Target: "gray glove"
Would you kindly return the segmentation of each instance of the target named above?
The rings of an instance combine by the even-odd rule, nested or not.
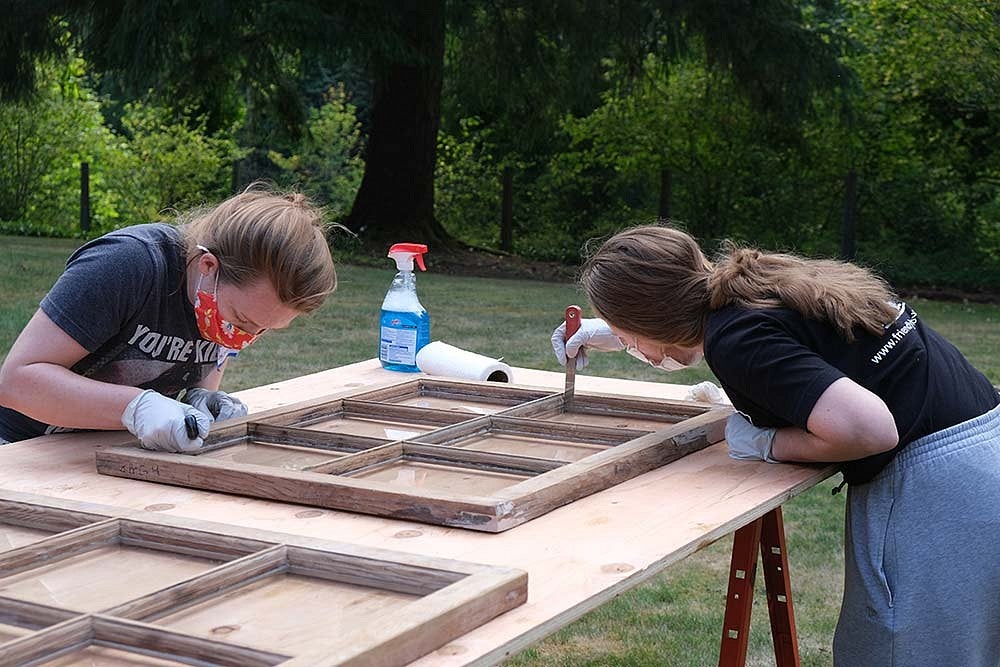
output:
[[[126,429],[138,438],[141,446],[146,449],[174,452],[189,452],[199,449],[208,433],[212,419],[197,409],[162,395],[152,390],[145,390],[127,405],[122,415],[121,420]],[[195,418],[198,430],[197,437],[189,437],[185,420],[189,415]]]
[[[614,352],[622,350],[624,346],[603,320],[598,318],[580,319],[580,328],[569,340],[565,340],[565,321],[553,331],[551,338],[552,348],[561,366],[566,366],[567,357],[576,357],[576,369],[581,370],[588,364],[586,349]]]
[[[776,432],[776,428],[760,428],[755,426],[741,414],[737,412],[728,417],[725,434],[729,450],[729,457],[740,460],[748,460],[765,461],[771,463],[780,463],[770,455]]]
[[[187,389],[181,400],[199,410],[216,421],[222,421],[247,415],[249,409],[241,400],[221,391],[213,391],[196,387]]]

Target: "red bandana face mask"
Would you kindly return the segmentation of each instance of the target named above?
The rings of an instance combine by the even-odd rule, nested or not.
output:
[[[231,350],[239,351],[256,340],[259,334],[250,334],[222,318],[218,309],[217,300],[218,274],[216,274],[215,286],[212,294],[201,290],[201,284],[203,276],[200,276],[196,288],[194,308],[199,332],[204,339],[211,341]]]

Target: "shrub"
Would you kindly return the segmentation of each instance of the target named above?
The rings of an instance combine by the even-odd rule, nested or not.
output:
[[[359,187],[365,166],[361,157],[362,145],[360,125],[355,107],[349,102],[347,93],[341,84],[329,88],[324,96],[325,102],[320,108],[311,110],[307,127],[299,144],[291,155],[286,156],[276,151],[269,151],[268,156],[282,171],[281,184],[286,186],[295,185],[318,202],[330,208],[335,217],[349,210]]]

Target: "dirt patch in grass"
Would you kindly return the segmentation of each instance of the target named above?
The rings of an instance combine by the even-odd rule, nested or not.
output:
[[[554,262],[535,261],[499,251],[473,247],[457,247],[450,249],[441,249],[428,259],[436,271],[453,275],[495,278],[526,279],[560,283],[572,283],[577,279],[580,267]],[[920,298],[950,302],[977,303],[1000,305],[1000,291],[973,291],[947,287],[903,286],[893,286],[904,299]]]
[[[428,268],[436,272],[450,275],[491,278],[536,280],[558,283],[573,283],[578,277],[580,266],[551,261],[536,261],[501,251],[456,243],[449,247],[436,247],[427,257]],[[921,298],[941,301],[1000,305],[1000,291],[972,291],[946,287],[893,285],[895,291],[904,299]],[[346,252],[340,259],[347,263],[383,267],[385,260],[379,249],[359,252]]]
[[[577,279],[580,267],[554,262],[535,261],[493,250],[474,248],[462,248],[438,251],[432,261],[436,271],[453,275],[495,278],[529,279],[560,283],[572,283]],[[917,297],[932,300],[966,303],[978,303],[1000,305],[1000,291],[973,291],[942,287],[914,287],[896,286],[896,290],[905,300]]]
[[[431,249],[425,259],[428,270],[449,275],[472,277],[533,280],[558,283],[573,283],[576,279],[579,267],[567,265],[557,262],[535,261],[500,251],[489,249],[456,245],[449,247],[438,247]],[[381,249],[347,248],[334,253],[335,262],[380,268],[390,266]]]
[[[432,262],[436,271],[452,275],[497,278],[541,280],[547,282],[572,283],[576,278],[579,267],[553,262],[534,261],[503,252],[470,247],[441,250],[432,258],[428,258],[428,263]]]
[[[930,300],[969,303],[978,303],[1000,305],[1000,292],[972,291],[941,287],[916,287],[912,288],[898,288],[898,292],[906,299],[918,297]]]

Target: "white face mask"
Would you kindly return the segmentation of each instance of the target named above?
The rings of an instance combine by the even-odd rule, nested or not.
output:
[[[630,345],[626,347],[626,352],[633,357],[639,360],[647,363],[654,368],[669,372],[686,368],[686,365],[669,356],[663,357],[659,363],[655,363],[650,360],[640,351],[636,348]]]

